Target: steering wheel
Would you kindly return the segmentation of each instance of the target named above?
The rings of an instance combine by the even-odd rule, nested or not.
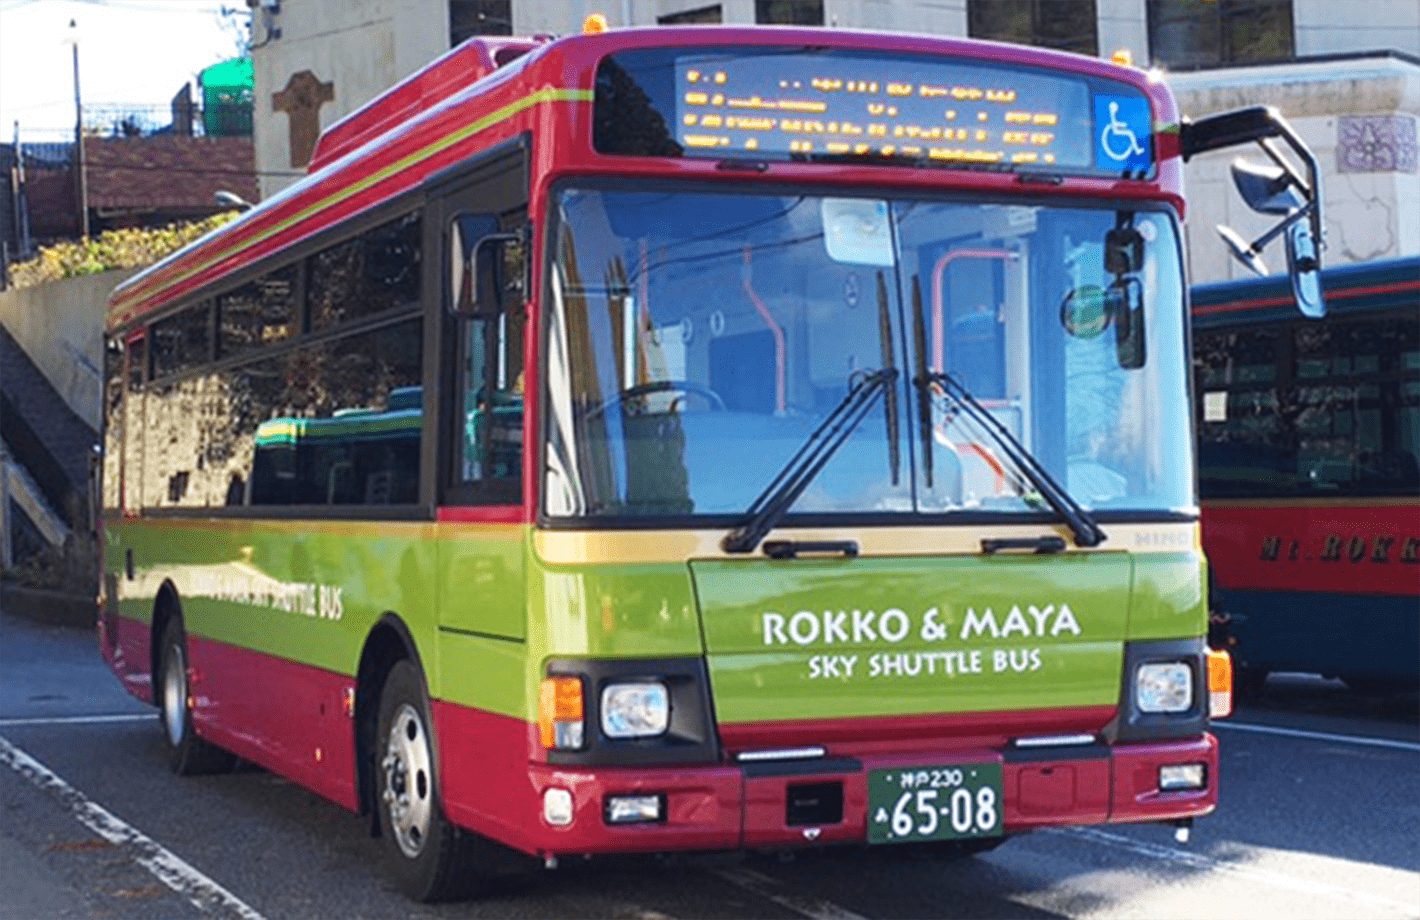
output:
[[[610,397],[588,415],[602,415],[618,404],[640,399],[655,393],[666,392],[677,392],[702,398],[709,404],[712,411],[726,411],[726,406],[722,398],[713,390],[706,386],[688,381],[670,379],[639,384],[625,389]],[[679,404],[680,398],[672,402],[672,409]]]

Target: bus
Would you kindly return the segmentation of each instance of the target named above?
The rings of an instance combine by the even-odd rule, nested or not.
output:
[[[1294,142],[1285,121],[1263,109],[1186,122],[1162,82],[1132,67],[1036,49],[953,39],[822,30],[705,27],[589,32],[560,39],[473,38],[324,132],[305,178],[116,288],[109,306],[100,649],[127,690],[157,707],[173,771],[190,775],[249,760],[369,818],[399,886],[422,901],[474,892],[507,855],[556,862],[595,854],[843,845],[985,849],[1031,828],[1125,822],[1186,823],[1216,807],[1218,748],[1208,722],[1230,708],[1228,657],[1206,649],[1205,574],[1194,482],[1180,173],[1185,155],[1245,141]]]
[[[1321,673],[1365,692],[1415,691],[1420,683],[1420,446],[1420,259],[1414,257],[1331,268],[1322,275],[1330,313],[1322,323],[1295,317],[1285,279],[1265,278],[1198,286],[1192,292],[1203,545],[1212,562],[1213,641],[1233,654],[1238,692],[1259,692],[1270,671]]]

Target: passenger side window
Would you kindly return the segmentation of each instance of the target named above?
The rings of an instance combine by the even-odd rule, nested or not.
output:
[[[523,248],[511,242],[499,248],[485,248],[478,259],[479,243],[496,233],[506,235],[505,224],[493,215],[461,213],[453,216],[449,228],[449,299],[459,327],[456,373],[457,410],[454,437],[453,479],[457,485],[474,487],[470,492],[479,503],[511,503],[519,500],[523,458],[524,380],[523,366],[526,314],[520,297],[512,298],[507,308],[500,310],[490,303],[491,287],[513,284],[523,276]],[[475,277],[476,261],[485,278]],[[477,309],[469,309],[474,301],[479,301]]]

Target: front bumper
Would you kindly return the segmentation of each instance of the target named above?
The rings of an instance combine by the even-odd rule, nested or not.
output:
[[[948,759],[935,752],[700,767],[634,768],[590,768],[537,764],[530,775],[539,801],[548,788],[566,789],[573,796],[573,820],[565,826],[553,826],[539,817],[531,840],[539,854],[556,855],[864,843],[867,839],[868,774],[873,770],[944,763],[1001,763],[1003,771],[1003,831],[1007,834],[1043,827],[1156,821],[1197,817],[1211,813],[1217,802],[1218,746],[1215,736],[1205,733],[1197,738],[1077,749],[955,751]],[[789,821],[791,786],[841,784],[841,820],[819,824]],[[608,795],[665,795],[665,817],[660,823],[610,825],[603,815]],[[1204,763],[1206,781],[1203,789],[1165,792],[1158,788],[1160,766]]]

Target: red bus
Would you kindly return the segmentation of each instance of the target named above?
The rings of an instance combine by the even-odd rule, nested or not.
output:
[[[1420,260],[1414,257],[1333,268],[1322,274],[1330,314],[1321,322],[1296,317],[1286,279],[1268,278],[1199,286],[1193,289],[1194,351],[1204,548],[1212,561],[1215,642],[1233,653],[1241,690],[1259,691],[1269,672],[1296,671],[1338,677],[1362,691],[1414,691],[1420,684],[1420,395]]]
[[[1209,653],[1193,467],[1180,178],[1183,155],[1248,140],[1299,142],[1275,113],[1261,110],[1184,123],[1163,83],[1141,71],[1076,56],[970,41],[824,30],[695,28],[467,42],[325,133],[306,178],[118,288],[109,309],[101,650],[127,689],[158,706],[173,769],[192,774],[248,758],[372,819],[396,879],[416,899],[446,898],[477,883],[496,844],[546,861],[601,853],[837,844],[937,844],[978,850],[1035,827],[1141,821],[1189,822],[1217,804],[1217,742],[1207,725],[1230,706],[1227,656]]]

